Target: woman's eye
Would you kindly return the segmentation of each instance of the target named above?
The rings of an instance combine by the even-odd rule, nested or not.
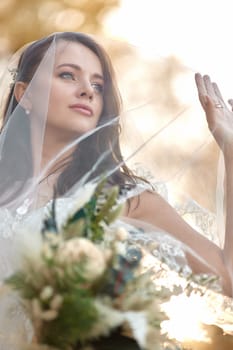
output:
[[[102,94],[103,92],[103,85],[97,83],[93,83],[92,86],[94,90],[98,93]]]
[[[59,74],[59,78],[60,77],[67,80],[75,80],[74,74],[70,72],[63,72]]]

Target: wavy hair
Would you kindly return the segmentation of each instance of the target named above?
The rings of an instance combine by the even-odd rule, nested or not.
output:
[[[98,158],[107,150],[111,150],[110,154],[101,164],[101,168],[98,168],[98,172],[119,167],[108,179],[109,184],[116,184],[123,188],[127,185],[135,186],[136,178],[124,162],[119,144],[120,126],[119,122],[104,128],[85,139],[79,144],[68,158],[60,166],[62,170],[58,178],[56,186],[56,191],[57,195],[63,195],[92,168]],[[98,123],[110,120],[115,117],[120,115],[121,107],[121,99],[119,91],[117,87],[114,73],[110,58],[102,47],[91,37],[83,33],[71,32],[63,32],[54,34],[40,40],[34,42],[25,49],[20,58],[18,64],[16,81],[30,82],[37,68],[53,40],[80,43],[90,49],[99,58],[102,68],[104,80],[103,103],[103,109]],[[13,84],[6,102],[3,120],[3,127],[18,104],[17,100],[14,96],[14,84]],[[30,129],[28,125],[30,123],[28,117],[22,107],[22,127],[28,128],[30,134]],[[32,160],[31,150],[25,154],[25,161]],[[9,142],[14,142],[16,147],[20,147],[20,140],[11,140]],[[88,154],[88,162],[86,158],[87,149],[91,150]],[[92,178],[96,176],[94,170],[90,177]],[[26,148],[21,147],[24,153]]]

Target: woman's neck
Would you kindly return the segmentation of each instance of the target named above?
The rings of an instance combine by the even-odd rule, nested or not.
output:
[[[41,164],[40,168],[43,172],[44,169],[47,175],[52,173],[55,172],[61,172],[64,167],[66,163],[66,161],[72,154],[74,150],[74,147],[71,148],[67,150],[65,150],[68,145],[72,142],[72,140],[68,140],[64,138],[60,138],[55,136],[54,132],[51,136],[51,133],[47,132],[45,134],[43,146]]]

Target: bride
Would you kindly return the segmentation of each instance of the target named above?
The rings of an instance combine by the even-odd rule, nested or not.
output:
[[[233,218],[231,214],[233,206],[233,184],[232,173],[233,163],[232,112],[226,105],[216,84],[211,82],[209,77],[196,74],[195,79],[200,101],[206,116],[209,128],[224,156],[226,175],[226,222],[225,243],[222,249],[195,230],[157,193],[149,185],[147,181],[133,174],[124,161],[119,144],[121,101],[110,60],[101,46],[86,34],[66,32],[51,35],[35,42],[23,49],[14,72],[14,80],[5,102],[0,143],[0,201],[2,221],[0,235],[1,248],[0,255],[1,267],[1,280],[12,273],[13,267],[10,262],[14,254],[14,240],[17,224],[24,221],[32,210],[43,208],[54,196],[67,198],[74,197],[78,188],[96,179],[102,174],[107,174],[108,185],[117,184],[120,188],[120,199],[125,201],[122,217],[148,223],[170,234],[191,249],[186,251],[188,263],[194,273],[208,272],[213,273],[220,277],[223,291],[226,295],[232,296],[232,281],[233,259],[232,255],[233,239],[232,234]]]

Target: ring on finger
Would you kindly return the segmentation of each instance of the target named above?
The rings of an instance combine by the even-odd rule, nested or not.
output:
[[[223,106],[219,103],[215,103],[214,107],[215,105],[215,108],[223,108]]]

